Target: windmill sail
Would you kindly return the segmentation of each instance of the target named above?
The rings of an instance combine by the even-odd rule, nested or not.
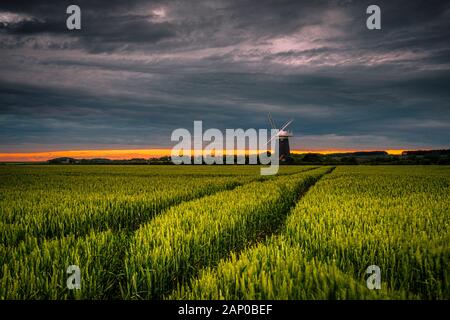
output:
[[[292,137],[292,133],[284,130],[293,122],[293,118],[284,123],[280,129],[277,129],[276,125],[270,113],[269,112],[268,119],[270,124],[272,128],[276,130],[276,134],[271,137],[267,142],[267,145],[271,143],[274,139],[278,139],[279,141],[278,145],[280,160],[286,162],[291,160],[290,156],[289,137]]]
[[[267,143],[268,144],[277,137],[278,137],[279,130],[278,132],[277,130],[277,133],[270,138]]]
[[[293,122],[293,119],[291,119],[285,123],[279,131],[282,131],[287,128],[287,126]]]
[[[271,125],[272,129],[276,129],[276,125],[270,113],[268,113],[268,117],[270,125]]]

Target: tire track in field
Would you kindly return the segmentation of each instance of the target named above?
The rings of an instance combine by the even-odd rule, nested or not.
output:
[[[106,282],[110,284],[107,289],[103,290],[101,294],[101,298],[116,299],[114,300],[122,299],[125,295],[126,280],[125,269],[123,262],[129,249],[130,244],[135,232],[139,227],[138,225],[136,228],[130,228],[114,231],[114,242],[117,243],[116,247],[117,249],[114,253],[114,257],[102,257],[102,261],[107,259],[112,262],[108,270],[104,269],[102,273],[108,275],[104,278],[108,278]],[[212,196],[217,193],[224,192],[230,192],[239,187],[252,183],[264,183],[274,178],[274,176],[262,177],[261,176],[246,182],[235,185],[233,188],[221,190],[185,201],[181,202],[189,202]],[[278,175],[276,176],[288,176],[306,172],[318,169],[318,167],[311,167],[300,171]],[[175,207],[181,203],[170,206],[158,214],[164,214],[164,212],[170,210],[171,207]],[[103,262],[99,264],[105,267],[106,263]],[[147,223],[152,220],[150,219],[142,223],[143,224]],[[105,233],[106,232],[101,232],[98,234]]]
[[[68,236],[75,235],[78,237],[82,237],[92,232],[102,232],[111,229],[116,232],[129,231],[133,231],[139,228],[141,224],[146,223],[154,217],[160,214],[174,206],[176,206],[183,202],[190,201],[211,195],[216,193],[234,189],[238,187],[261,179],[260,177],[256,177],[245,182],[235,181],[231,181],[221,186],[217,186],[209,190],[206,186],[204,190],[200,190],[193,196],[186,198],[180,197],[167,200],[167,204],[163,204],[160,208],[155,209],[155,211],[149,214],[144,214],[142,218],[137,222],[130,223],[127,225],[113,226],[105,227],[101,225],[101,221],[95,222],[93,227],[89,228],[85,228],[85,230],[74,230],[68,229],[66,233],[59,235],[47,235],[41,236],[31,235],[27,235],[25,231],[20,228],[24,226],[14,224],[4,223],[0,223],[4,228],[7,227],[12,231],[16,229],[16,232],[23,233],[23,238],[19,237],[9,243],[1,243],[1,245],[7,248],[13,248],[24,242],[34,242],[49,241],[63,238]],[[88,219],[85,223],[91,223]]]
[[[182,202],[189,202],[212,196],[217,193],[222,192],[232,191],[237,188],[255,182],[264,183],[278,176],[289,176],[301,173],[304,173],[318,169],[321,166],[314,166],[295,172],[278,174],[274,176],[260,176],[244,183],[239,184],[232,188],[223,190],[208,194]],[[112,298],[115,299],[123,299],[125,295],[126,280],[124,266],[121,265],[112,272],[119,276],[111,290]],[[122,237],[123,244],[118,252],[118,261],[124,261],[125,259],[134,233],[139,227],[132,229],[124,230],[120,233],[120,237]],[[306,190],[299,193],[296,201],[307,192],[312,185],[309,185]],[[171,207],[175,207],[181,203],[179,203],[167,208],[159,214],[164,214],[164,212],[169,210]],[[336,167],[332,167],[330,171],[325,174],[327,174],[333,171]],[[269,232],[264,234],[264,237],[273,233]],[[142,225],[149,222],[151,218],[141,224]],[[314,184],[324,176],[321,176],[318,180],[313,183]],[[289,212],[292,207],[291,207],[285,212]],[[294,204],[291,206],[295,206],[295,202]]]
[[[288,234],[280,233],[260,244],[251,247],[247,250],[233,253],[231,258],[223,259],[216,267],[204,269],[198,277],[192,277],[189,283],[165,296],[165,299],[218,299],[217,292],[224,292],[224,299],[255,299],[256,296],[249,292],[261,294],[265,297],[259,299],[279,299],[278,293],[282,295],[281,299],[291,299],[294,295],[296,299],[311,299],[316,293],[320,299],[330,299],[322,293],[331,290],[326,295],[331,294],[333,299],[405,299],[405,292],[394,290],[386,292],[371,292],[366,288],[365,283],[350,273],[321,256],[305,252],[299,242],[289,238]],[[305,293],[301,294],[297,291],[291,292],[287,286],[275,293],[267,283],[282,285],[292,280],[300,288],[304,279],[301,275],[283,279],[280,270],[288,272],[295,270],[302,273],[317,272],[321,274],[321,281],[311,286],[311,277],[305,283],[310,286],[311,296]],[[260,268],[267,274],[276,273],[279,277],[258,278],[259,272],[250,276],[254,277],[247,283],[236,283],[235,280],[245,275],[244,270],[250,267]],[[329,281],[338,281],[341,291],[333,291],[331,287],[322,287]],[[274,263],[269,269],[264,261],[268,260]],[[288,268],[284,263],[283,259],[290,259]],[[207,285],[206,290],[202,290],[202,284]],[[252,280],[257,284],[251,287]],[[418,299],[410,294],[409,298]],[[285,256],[280,259],[280,254]],[[320,291],[314,293],[314,289]],[[286,295],[289,291],[292,295]],[[227,279],[222,281],[216,279]],[[298,255],[298,251],[303,253]]]
[[[119,280],[123,273],[123,269],[122,264],[117,262],[123,261],[128,244],[133,232],[156,216],[162,214],[171,208],[183,203],[210,196],[221,192],[233,190],[248,183],[265,180],[261,176],[257,176],[252,179],[242,182],[235,180],[209,191],[206,187],[204,192],[199,192],[194,196],[188,199],[180,199],[164,207],[160,210],[150,215],[147,215],[147,219],[141,220],[139,224],[134,224],[124,228],[116,229],[108,228],[75,233],[69,232],[61,236],[47,237],[27,236],[16,243],[4,245],[0,243],[0,281],[6,274],[4,270],[9,270],[13,269],[14,265],[33,257],[40,256],[45,259],[39,252],[43,246],[57,247],[67,239],[73,245],[74,241],[74,237],[80,241],[76,243],[82,243],[85,239],[92,238],[92,232],[100,237],[112,231],[114,238],[114,242],[120,243],[115,252],[113,257],[96,257],[96,261],[105,260],[110,260],[112,263],[110,269],[106,270],[102,269],[106,273],[110,275],[116,274]],[[102,298],[107,297],[119,298],[119,287],[114,280],[114,285],[105,290],[101,295]],[[31,293],[23,292],[24,296],[12,297],[15,299],[30,298]],[[71,250],[65,247],[61,255],[69,256]],[[68,266],[60,266],[61,270]],[[45,269],[43,274],[49,274]],[[78,250],[74,247],[72,251]],[[105,266],[103,262],[99,265]]]
[[[245,177],[245,181],[239,181],[237,178],[221,185],[204,186],[190,195],[187,195],[166,199],[162,204],[156,203],[155,208],[148,208],[142,213],[138,214],[131,220],[125,220],[117,221],[115,225],[113,222],[102,223],[101,215],[95,216],[93,220],[85,220],[75,228],[60,226],[60,230],[33,230],[32,225],[26,225],[0,222],[0,230],[6,233],[0,239],[0,245],[9,248],[13,248],[23,242],[31,242],[58,239],[73,235],[78,237],[86,235],[93,232],[102,232],[110,229],[116,232],[137,230],[141,225],[146,223],[158,215],[181,203],[191,201],[225,191],[233,190],[241,186],[257,181],[266,181],[273,178],[273,176],[255,176],[251,178]],[[285,176],[316,169],[317,165],[296,172],[280,173],[279,176]],[[118,205],[113,202],[111,210]]]
[[[269,220],[261,225],[262,232],[258,234],[252,235],[252,231],[244,231],[247,233],[234,235],[244,239],[239,241],[233,246],[228,248],[228,246],[221,249],[211,257],[207,256],[204,256],[207,262],[203,262],[196,266],[196,263],[187,268],[181,267],[182,274],[178,275],[179,276],[173,275],[173,281],[167,281],[170,283],[167,283],[163,280],[159,281],[165,286],[162,290],[158,285],[152,284],[148,288],[156,289],[156,291],[161,293],[153,293],[144,289],[138,289],[140,285],[137,286],[135,293],[130,293],[130,281],[134,281],[124,277],[119,286],[120,286],[122,298],[154,298],[158,299],[163,297],[177,286],[184,283],[193,277],[197,275],[200,269],[207,266],[214,267],[220,260],[229,256],[231,252],[239,252],[243,250],[253,243],[258,241],[267,236],[272,234],[277,231],[284,222],[287,215],[297,202],[300,197],[313,185],[318,181],[326,174],[330,173],[335,167],[330,167],[325,172],[316,174],[317,176],[311,175],[297,181],[297,190],[294,195],[287,195],[290,199],[280,196],[276,203],[280,206],[280,202],[289,201],[288,203],[283,204],[283,211],[278,213],[271,218],[265,217]],[[217,241],[221,242],[231,235],[226,235],[231,231],[222,230],[223,233],[219,233],[218,236]],[[131,271],[131,275],[133,275],[133,279],[137,278],[137,282],[142,280],[138,279],[145,277],[145,274],[135,274],[136,271]],[[149,260],[147,263],[140,267],[146,269],[153,264]],[[146,276],[157,277],[158,279],[157,273],[150,275],[155,271],[144,271],[151,273]],[[277,192],[283,193],[284,188],[282,182]],[[206,246],[212,248],[216,246],[213,244],[205,244]],[[123,289],[127,287],[128,284],[128,291],[124,293]],[[221,255],[219,259],[214,258],[217,254]],[[313,170],[317,168],[312,168],[306,171]],[[170,267],[167,272],[172,272]],[[159,270],[165,270],[165,267]],[[254,230],[260,230],[258,228]],[[222,253],[219,251],[225,251]],[[175,253],[177,249],[175,248]],[[157,266],[157,264],[152,265]]]
[[[284,213],[284,218],[280,224],[273,231],[269,232],[265,232],[258,235],[254,240],[255,241],[250,241],[247,245],[239,250],[231,251],[228,257],[224,257],[214,265],[207,266],[190,277],[190,279],[182,283],[171,291],[159,298],[172,300],[175,295],[176,299],[180,299],[180,297],[176,296],[177,290],[187,285],[205,270],[210,269],[214,270],[221,262],[225,261],[229,261],[233,255],[237,262],[239,259],[240,255],[246,252],[250,249],[255,248],[259,245],[261,245],[273,237],[277,237],[284,229],[287,219],[302,198],[325,176],[330,174],[334,171],[336,167],[334,166],[329,169],[329,170],[319,177],[312,183],[298,193],[296,199]]]
[[[268,181],[274,178],[273,176],[264,177],[258,176],[248,181],[231,183],[223,189],[217,189],[212,192],[208,192],[188,200],[181,201],[172,204],[151,216],[140,224],[118,230],[112,230],[113,241],[117,250],[114,250],[112,256],[104,257],[99,255],[94,258],[94,264],[99,266],[100,273],[106,274],[105,278],[109,284],[94,295],[90,293],[86,296],[81,296],[87,298],[112,298],[116,299],[122,297],[121,286],[122,280],[124,276],[124,270],[123,261],[129,246],[130,240],[134,233],[134,231],[157,215],[162,214],[174,206],[176,206],[183,202],[187,202],[213,195],[220,192],[231,191],[238,187],[255,182],[261,182]],[[60,253],[55,255],[63,257],[70,256],[70,251],[76,251],[81,244],[81,248],[89,247],[94,248],[99,241],[90,233],[76,235],[72,233],[68,233],[67,235],[50,238],[45,238],[29,237],[25,240],[20,241],[17,245],[3,246],[0,247],[2,255],[0,261],[0,265],[5,267],[12,266],[14,262],[26,261],[23,259],[35,259],[32,257],[40,257],[45,260],[44,253],[40,252],[43,244],[52,250],[54,254],[58,252]],[[317,169],[317,167],[308,167],[298,171],[279,174],[279,176],[287,176],[305,172]],[[109,230],[98,230],[96,234],[100,238],[109,233],[108,237],[112,236]],[[21,296],[14,296],[15,299],[29,298],[32,293],[28,293],[24,291]],[[89,258],[81,253],[80,259],[88,263],[92,263]],[[44,275],[52,277],[51,273],[49,273],[44,269],[42,274],[36,276],[42,276]],[[66,246],[62,245],[66,238],[70,238],[70,244]],[[0,280],[3,275],[3,267],[0,270]],[[87,244],[87,238],[92,239],[91,244]],[[58,265],[62,262],[58,260],[54,263]],[[66,266],[61,265],[60,267],[62,271]],[[73,240],[75,236],[79,241]],[[81,268],[86,265],[82,263]],[[19,276],[17,281],[21,281]]]
[[[295,208],[297,204],[309,191],[312,188],[326,175],[330,174],[334,171],[336,167],[332,166],[329,171],[325,173],[321,176],[315,181],[304,189],[299,192],[294,203],[290,206],[288,210],[285,211],[283,222],[278,225],[274,231],[270,232],[262,233],[250,244],[247,247],[258,244],[258,243],[263,241],[267,238],[273,235],[275,235],[282,231],[283,227],[285,226],[286,220],[289,215],[294,208]],[[313,170],[314,169],[310,169],[308,170],[302,171],[302,173],[308,171]],[[316,169],[319,167],[315,167],[317,168],[313,168]]]

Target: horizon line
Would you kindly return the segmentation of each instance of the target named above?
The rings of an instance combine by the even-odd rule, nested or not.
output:
[[[51,159],[62,157],[67,157],[79,159],[84,159],[107,158],[111,160],[129,160],[135,158],[158,158],[171,155],[171,149],[167,148],[157,148],[153,149],[96,149],[74,150],[59,150],[53,151],[0,153],[0,162],[38,162],[47,161]],[[345,149],[299,149],[291,150],[291,153],[296,154],[317,153],[321,154],[344,153],[361,152],[384,151],[391,155],[401,155],[403,151],[407,151],[409,149],[385,149],[381,148],[375,149]],[[268,150],[235,150],[233,154],[257,154]],[[222,155],[226,155],[225,149]],[[422,150],[432,150],[430,149],[419,149]],[[190,151],[191,154],[196,151]]]

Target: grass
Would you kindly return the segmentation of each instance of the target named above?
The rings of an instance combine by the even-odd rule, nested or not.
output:
[[[353,299],[450,299],[450,166],[339,166],[331,173],[328,167],[283,166],[276,177],[260,177],[258,166],[62,166],[0,166],[0,299]],[[369,290],[366,286],[366,267],[374,264],[381,268],[382,290]],[[66,286],[68,265],[81,266],[82,290],[68,290]]]
[[[270,181],[251,183],[236,189],[182,204],[172,208],[163,215],[156,218],[138,230],[133,239],[126,262],[127,286],[126,298],[159,298],[178,283],[185,281],[201,267],[213,264],[233,250],[244,248],[248,242],[256,238],[262,233],[270,233],[282,222],[288,209],[294,204],[299,192],[304,191],[331,168],[322,168],[290,176],[277,178]]]
[[[286,225],[279,236],[271,239],[266,243],[221,261],[216,268],[204,269],[200,276],[192,279],[190,284],[179,287],[169,298],[210,299],[362,299],[370,298],[446,299],[450,297],[449,285],[450,239],[450,178],[448,168],[432,167],[338,167],[333,173],[324,177],[299,202],[287,219]],[[379,265],[382,273],[382,291],[372,292],[364,287],[367,276],[365,272],[367,267],[374,264]]]

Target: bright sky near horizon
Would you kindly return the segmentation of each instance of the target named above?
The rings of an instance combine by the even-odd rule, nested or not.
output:
[[[171,149],[144,149],[140,150],[75,150],[42,152],[26,153],[0,153],[0,162],[33,162],[46,161],[50,159],[61,157],[70,157],[78,159],[107,158],[112,160],[116,160],[138,158],[154,158],[166,156],[170,156]],[[291,152],[295,154],[310,153],[319,153],[326,154],[344,152],[362,151],[360,150],[350,150],[292,150]],[[396,155],[401,154],[403,150],[386,150],[389,154]],[[261,151],[256,151],[253,153],[258,153]],[[248,153],[248,150],[243,152]]]

